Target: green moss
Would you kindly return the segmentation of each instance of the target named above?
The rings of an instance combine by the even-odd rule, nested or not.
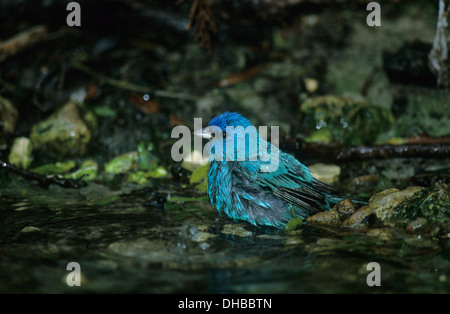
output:
[[[450,193],[448,185],[441,183],[437,183],[434,185],[416,193],[411,197],[407,199],[394,208],[394,214],[391,220],[397,221],[400,223],[408,222],[420,217],[427,219],[430,223],[434,222],[441,223],[448,223],[450,220]]]

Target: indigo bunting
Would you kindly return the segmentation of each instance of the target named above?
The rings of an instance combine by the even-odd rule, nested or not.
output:
[[[207,180],[207,193],[213,206],[219,211],[236,220],[243,220],[255,225],[263,225],[282,228],[291,220],[298,217],[304,219],[317,212],[330,210],[334,205],[344,197],[336,195],[336,190],[328,185],[313,178],[308,168],[292,156],[279,150],[276,146],[264,140],[252,125],[249,120],[237,113],[231,112],[225,112],[211,120],[206,128],[194,131],[194,135],[210,139],[203,150],[209,152],[210,167]]]

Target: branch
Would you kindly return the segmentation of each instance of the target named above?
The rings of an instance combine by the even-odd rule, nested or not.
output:
[[[0,160],[0,166],[6,169],[19,175],[28,180],[37,180],[39,185],[42,187],[47,187],[51,184],[56,184],[64,188],[79,188],[84,186],[84,182],[79,181],[82,177],[75,180],[73,179],[69,179],[61,178],[55,175],[56,176],[49,177],[31,172],[13,165],[4,161]]]
[[[104,82],[109,85],[123,89],[139,93],[150,93],[158,97],[175,99],[195,101],[197,98],[193,96],[183,93],[176,93],[168,91],[162,90],[154,90],[153,93],[148,86],[138,85],[129,82],[108,77],[95,71],[82,63],[77,61],[74,61],[70,64],[75,68],[99,80]]]
[[[48,34],[48,28],[44,25],[39,25],[31,28],[18,34],[11,38],[3,42],[0,42],[0,62],[4,61],[9,57],[26,48],[36,43],[41,41],[46,38]]]
[[[323,160],[335,162],[341,162],[358,161],[376,159],[403,158],[425,158],[442,159],[449,158],[450,154],[450,142],[444,142],[413,144],[389,145],[391,144],[364,146],[365,145],[344,147],[345,146],[335,146],[304,143],[297,145],[293,142],[288,142],[286,150],[292,152],[298,157],[300,156],[304,158],[307,154],[309,158],[317,158]]]

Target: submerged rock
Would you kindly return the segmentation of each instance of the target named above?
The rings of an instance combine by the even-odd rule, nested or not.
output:
[[[393,229],[389,228],[375,228],[367,231],[366,235],[370,237],[375,238],[378,240],[385,241],[390,241],[396,239],[397,237]]]
[[[242,225],[238,224],[225,224],[221,232],[224,234],[226,234],[234,236],[245,237],[249,237],[253,235],[253,232],[246,230]]]
[[[353,98],[330,95],[307,99],[301,106],[300,119],[304,127],[314,131],[306,140],[317,140],[324,141],[324,137],[316,134],[320,132],[322,135],[328,129],[327,135],[331,134],[330,141],[340,143],[347,145],[357,145],[374,143],[379,135],[389,130],[394,125],[394,117],[388,109],[379,106],[373,105],[363,100]]]
[[[34,148],[38,149],[44,146],[50,152],[58,155],[67,156],[83,156],[86,152],[92,136],[87,124],[82,117],[77,106],[73,101],[69,101],[59,110],[46,119],[33,126],[30,137]]]

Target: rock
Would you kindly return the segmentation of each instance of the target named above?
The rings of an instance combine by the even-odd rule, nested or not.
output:
[[[397,238],[394,232],[395,231],[390,228],[375,228],[377,229],[372,229],[367,232],[366,235],[370,237],[373,237],[379,240],[388,241],[390,241]]]
[[[139,239],[125,240],[119,241],[111,243],[107,249],[116,254],[137,259],[138,260],[150,261],[155,263],[168,262],[175,260],[177,256],[175,252],[171,252],[169,247],[165,246],[162,241],[151,240],[144,238],[137,238]]]
[[[348,218],[342,222],[341,227],[344,228],[358,229],[363,228],[369,228],[373,223],[373,219],[371,219],[371,217],[375,218],[375,214],[372,208],[366,205],[367,206],[364,206],[359,209]]]
[[[317,163],[318,164],[313,164],[308,167],[311,172],[311,175],[315,178],[325,183],[330,184],[334,183],[338,181],[341,170],[342,169],[338,166],[333,164],[329,164]]]
[[[346,219],[355,211],[354,206],[350,199],[343,199],[336,204],[333,209],[329,211],[321,212],[315,214],[307,218],[306,222],[310,224],[317,224],[333,226],[338,226]]]
[[[243,226],[239,224],[225,224],[221,232],[224,234],[226,234],[234,236],[245,237],[249,237],[253,235],[253,232],[247,230],[243,228]]]
[[[216,235],[211,233],[202,231],[199,231],[193,235],[191,240],[195,242],[200,242],[200,243],[205,241],[210,238],[215,238],[216,236]]]
[[[12,102],[5,98],[1,96],[0,97],[0,129],[1,133],[5,132],[12,133],[14,130],[17,122],[18,116],[18,112],[17,110],[12,103]]]
[[[336,210],[333,210],[325,212],[320,212],[311,216],[306,219],[306,222],[310,224],[334,225],[339,225],[341,222],[340,216],[339,212],[335,211]]]
[[[425,218],[421,217],[409,222],[406,226],[405,230],[411,233],[416,233],[429,232],[430,228],[430,226],[428,222]]]
[[[310,93],[315,93],[319,87],[319,83],[316,79],[310,78],[304,78],[303,80],[306,90]]]
[[[20,231],[24,233],[36,232],[41,230],[40,228],[33,226],[27,226],[25,227]]]
[[[388,189],[374,195],[370,198],[368,204],[373,210],[379,220],[386,224],[391,224],[390,221],[393,215],[394,211],[393,209],[399,204],[406,199],[409,198],[416,193],[424,189],[425,188],[419,187],[410,187],[406,189],[401,191],[395,188]]]
[[[423,225],[425,221],[417,219],[423,218],[431,224],[437,224],[444,225],[450,223],[450,191],[448,185],[439,182],[426,189],[415,187],[419,190],[408,199],[401,203],[395,208],[395,212],[392,221],[396,222],[398,226],[409,222],[413,224],[409,227],[414,229],[413,225]]]
[[[365,101],[356,98],[344,97],[332,95],[327,95],[307,99],[301,106],[300,116],[300,120],[304,127],[315,132],[310,135],[310,139],[315,138],[314,133],[322,130],[327,129],[331,132],[333,142],[341,143],[345,145],[354,145],[371,144],[375,142],[378,136],[391,129],[395,120],[393,115],[388,109],[378,106],[373,105]]]
[[[15,139],[8,157],[8,161],[12,164],[27,170],[31,162],[31,157],[32,147],[30,139],[24,137],[20,137]]]
[[[357,185],[370,184],[374,184],[378,183],[379,179],[379,175],[375,174],[366,174],[368,175],[363,175],[356,177],[351,182]]]
[[[91,139],[91,133],[87,125],[81,116],[77,106],[73,101],[69,101],[59,110],[43,121],[33,126],[30,137],[34,148],[37,149],[44,147],[50,152],[58,155],[67,156],[81,156],[85,154]]]
[[[347,198],[340,201],[334,206],[333,210],[334,210],[347,217],[355,212],[355,209],[353,204],[350,199],[347,199]]]

